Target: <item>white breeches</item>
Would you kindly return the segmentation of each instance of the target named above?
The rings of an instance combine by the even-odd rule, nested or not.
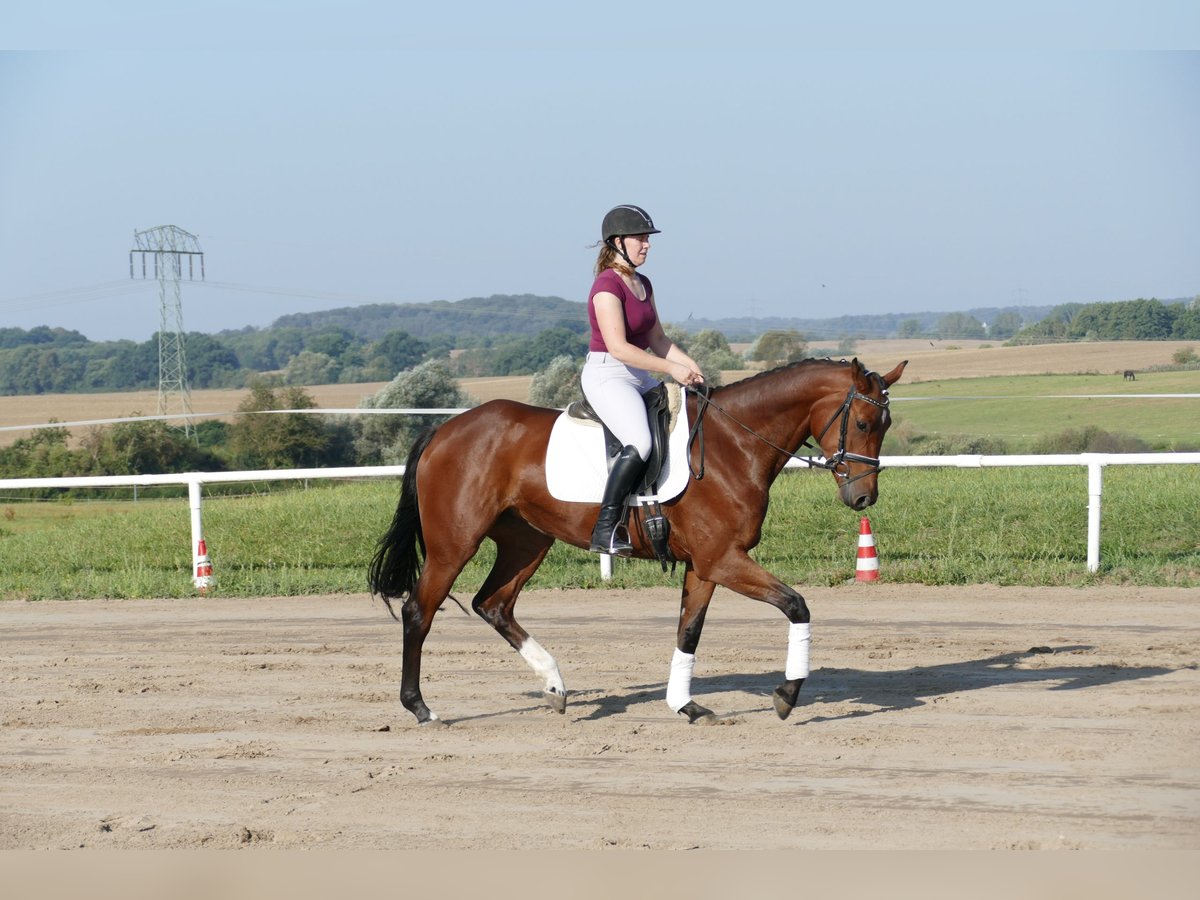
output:
[[[607,353],[589,352],[581,374],[581,383],[584,395],[604,423],[624,446],[634,446],[643,462],[649,458],[651,447],[651,438],[644,401],[641,396],[660,383],[644,370],[626,365]]]

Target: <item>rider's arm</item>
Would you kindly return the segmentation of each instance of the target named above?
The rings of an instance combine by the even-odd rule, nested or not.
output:
[[[666,374],[682,384],[692,384],[699,372],[694,363],[665,336],[660,325],[656,324],[650,338],[651,347],[658,351],[661,347],[664,351],[660,356],[632,345],[627,340],[622,302],[616,295],[609,292],[598,292],[592,298],[598,325],[608,353],[624,364],[649,371]]]
[[[687,380],[682,380],[673,375],[681,383],[687,385],[698,385],[704,383],[704,377],[697,363],[672,341],[667,337],[659,319],[653,327],[649,335],[649,340],[651,348],[657,355],[669,361],[682,365],[688,370],[689,376]]]

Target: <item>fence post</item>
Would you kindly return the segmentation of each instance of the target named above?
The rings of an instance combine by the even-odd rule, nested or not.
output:
[[[189,499],[191,530],[191,550],[192,556],[191,575],[194,581],[197,565],[199,561],[199,544],[203,536],[201,517],[201,482],[199,478],[192,476],[187,479]]]
[[[1089,500],[1088,505],[1087,568],[1089,573],[1099,572],[1100,564],[1101,502],[1103,487],[1103,470],[1105,463],[1103,457],[1087,455]]]

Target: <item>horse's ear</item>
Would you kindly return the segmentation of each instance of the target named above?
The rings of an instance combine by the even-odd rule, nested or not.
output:
[[[851,379],[855,385],[864,390],[869,390],[871,385],[868,377],[870,373],[864,365],[859,361],[856,356],[850,361],[851,371]]]
[[[899,364],[890,372],[883,376],[883,380],[889,388],[900,379],[909,361],[905,360]]]

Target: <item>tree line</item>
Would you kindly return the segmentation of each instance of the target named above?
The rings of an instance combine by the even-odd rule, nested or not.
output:
[[[1054,308],[1045,318],[1022,329],[1012,340],[1017,344],[1088,340],[1200,340],[1200,296],[1188,302],[1165,303],[1156,299],[1086,304],[1065,304]]]
[[[588,325],[580,304],[555,298],[497,296],[451,304],[375,305],[284,317],[269,327],[225,331],[212,335],[192,331],[185,336],[187,375],[191,388],[242,388],[267,375],[283,385],[379,382],[428,360],[443,360],[458,377],[521,375],[541,372],[559,355],[581,358],[586,352]],[[1016,343],[1082,340],[1200,340],[1200,300],[1187,303],[1140,299],[1126,302],[1061,305],[1034,321],[1026,321],[1016,309],[995,310],[988,320],[960,312],[898,320],[889,336],[995,340]],[[0,395],[151,390],[158,384],[158,340],[93,342],[77,331],[41,326],[32,329],[0,328]],[[801,328],[773,327],[758,331],[749,359],[789,361],[808,351],[812,355],[846,355],[854,341],[868,334],[840,331],[836,346],[807,351],[808,335]],[[728,354],[728,333],[716,328],[674,328],[675,341]],[[458,329],[421,335],[387,325],[398,322]],[[718,368],[740,368],[741,362],[726,359]]]
[[[302,386],[285,381],[289,371],[311,376],[311,358],[344,359],[357,345],[361,362],[346,365],[380,365],[379,371],[397,371],[380,390],[362,402],[363,409],[466,408],[474,405],[457,380],[467,374],[534,374],[527,400],[533,404],[559,409],[580,398],[579,375],[586,352],[586,338],[569,327],[547,329],[530,338],[501,340],[466,349],[452,360],[447,354],[428,359],[433,345],[402,332],[390,332],[377,342],[357,342],[344,332],[322,331],[290,343],[293,354],[281,373],[253,376],[233,422],[200,421],[192,436],[161,421],[137,421],[92,428],[74,440],[66,428],[42,428],[0,450],[0,478],[176,473],[180,472],[390,464],[401,464],[418,432],[445,417],[392,414],[334,415],[310,412],[317,404]],[[1200,305],[1162,304],[1156,300],[1062,308],[1044,322],[1020,330],[1010,343],[1041,339],[1154,339],[1150,334],[1200,340]],[[789,329],[766,330],[743,355],[734,352],[723,333],[709,328],[694,334],[667,324],[666,333],[698,362],[712,386],[720,385],[723,371],[746,369],[752,361],[765,368],[811,357],[854,354],[856,338],[842,338],[836,347],[812,347],[804,333]],[[89,343],[81,334],[53,329],[0,329],[0,355],[31,348],[66,354]],[[952,313],[938,322],[938,337],[974,336],[972,323]],[[264,341],[261,332],[247,333],[260,353],[277,353],[298,329],[285,329]],[[131,345],[135,350],[112,365],[139,363],[150,372],[147,345]],[[1195,353],[1175,355],[1179,365],[1194,365]]]
[[[267,373],[286,385],[382,382],[428,359],[445,359],[460,376],[533,374],[560,352],[586,353],[586,337],[577,331],[550,327],[530,337],[504,334],[486,338],[453,338],[446,336],[425,341],[403,331],[388,331],[376,340],[367,340],[335,326],[312,332],[292,326],[282,328],[252,329],[215,336],[191,331],[184,338],[188,383],[192,389],[245,387]],[[17,328],[0,329],[0,396],[145,390],[157,388],[159,373],[158,334],[143,342],[127,341],[92,342],[77,332],[42,327],[28,331]]]
[[[268,378],[252,383],[232,422],[199,420],[192,434],[160,420],[141,420],[89,428],[76,438],[68,428],[44,427],[0,450],[0,478],[55,477],[323,467],[403,463],[407,448],[420,429],[446,417],[307,413],[318,406],[303,387],[283,385]],[[464,408],[474,405],[443,361],[428,361],[400,374],[361,405],[365,408]],[[32,493],[50,495],[60,492],[47,490]]]
[[[934,337],[941,339],[991,339],[1016,344],[1078,341],[1155,340],[1200,340],[1200,297],[1191,301],[1166,303],[1156,299],[1084,304],[1076,303],[1053,307],[1041,318],[1033,322],[1025,322],[1016,310],[999,311],[990,321],[981,320],[970,314],[954,312],[941,316],[932,327],[925,326],[915,317],[899,322],[896,335],[903,338]]]
[[[44,427],[0,450],[0,478],[57,477],[390,464],[402,464],[413,441],[424,427],[445,420],[445,415],[371,414],[371,410],[473,407],[474,401],[459,387],[459,372],[445,359],[427,359],[403,370],[361,404],[364,415],[308,413],[318,407],[302,386],[282,384],[277,376],[254,379],[232,422],[201,420],[190,437],[181,429],[156,420],[131,421],[89,429],[75,440],[68,428]],[[580,397],[579,376],[587,344],[565,329],[549,329],[529,340],[530,350],[520,359],[538,364],[528,401],[549,407],[562,407]],[[693,337],[674,331],[677,341],[689,341],[691,354],[720,382],[720,369],[738,368],[745,364],[719,333],[709,331]],[[764,342],[763,353],[803,355],[804,342],[795,335],[788,339]]]

